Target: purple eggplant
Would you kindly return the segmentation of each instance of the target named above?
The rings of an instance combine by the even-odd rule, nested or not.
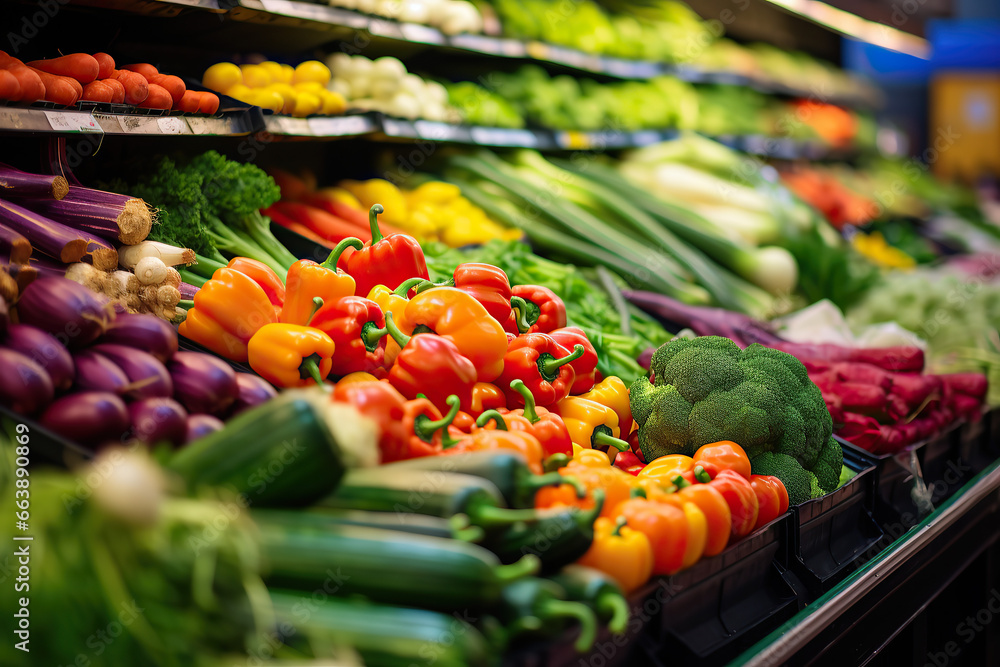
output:
[[[52,402],[55,392],[52,381],[44,369],[22,353],[12,349],[0,347],[0,403],[21,414],[31,416],[42,410]]]
[[[4,346],[20,352],[33,360],[45,370],[51,379],[56,392],[68,390],[72,385],[75,377],[75,368],[72,357],[67,349],[54,337],[38,328],[27,324],[17,324],[8,326],[6,339],[2,342]]]
[[[172,399],[166,398],[150,398],[133,402],[128,407],[133,436],[140,441],[145,443],[154,444],[165,441],[175,446],[182,444],[185,440],[187,432],[187,413],[181,405]]]
[[[230,365],[215,356],[198,352],[182,351],[176,353],[168,366],[174,385],[174,396],[189,412],[196,413],[221,414],[236,400],[239,389],[235,372]]]
[[[80,261],[87,253],[89,233],[76,230],[39,214],[7,201],[0,200],[0,223],[28,238],[33,247],[65,263]]]
[[[9,262],[17,264],[27,264],[32,252],[32,247],[28,239],[16,231],[4,225],[0,224],[0,252],[5,253]]]
[[[93,292],[79,283],[63,278],[46,277],[35,280],[22,292],[17,309],[19,321],[36,327],[56,337],[59,342],[71,349],[79,349],[89,344],[102,334],[115,316],[106,298]]]
[[[51,404],[41,417],[41,423],[54,432],[70,440],[86,445],[95,446],[109,441],[122,442],[127,438],[129,427],[129,413],[124,401],[117,395],[106,392],[89,391],[67,395],[58,399]]]
[[[224,423],[216,417],[206,414],[190,414],[186,421],[186,433],[184,441],[185,444],[195,441],[209,434],[222,429],[224,427]]]
[[[90,348],[95,352],[106,357],[119,366],[128,378],[130,385],[125,395],[128,399],[135,400],[157,397],[170,398],[173,394],[173,382],[165,366],[149,353],[119,344],[103,343]]]
[[[74,355],[76,374],[74,388],[83,391],[100,391],[123,395],[131,389],[129,378],[122,369],[109,358],[90,350],[83,350]]]
[[[68,194],[70,188],[67,179],[62,176],[27,173],[5,164],[0,164],[0,192],[5,197],[34,197],[61,200]]]
[[[273,386],[258,375],[247,373],[236,373],[236,379],[238,387],[238,393],[237,398],[232,407],[231,416],[267,401],[277,396],[277,392]]]
[[[101,343],[113,343],[143,350],[155,357],[160,361],[165,363],[178,351],[178,337],[175,329],[165,321],[153,315],[147,314],[129,314],[117,316],[115,320],[108,328],[100,340]]]

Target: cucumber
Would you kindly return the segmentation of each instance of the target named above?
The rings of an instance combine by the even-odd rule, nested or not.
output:
[[[354,600],[348,601],[329,598],[317,600],[314,595],[282,590],[271,590],[270,594],[277,620],[277,626],[283,630],[285,644],[295,647],[301,645],[307,650],[315,646],[348,645],[359,653],[367,667],[409,667],[433,662],[436,667],[486,667],[497,662],[490,654],[486,640],[474,627],[457,617],[424,610],[378,605]],[[316,655],[317,659],[335,656]],[[290,625],[292,633],[284,632]]]
[[[534,521],[537,517],[534,510],[508,509],[502,494],[495,484],[485,479],[471,475],[408,468],[393,464],[371,469],[352,470],[345,476],[336,490],[320,502],[321,507],[404,513],[415,513],[447,518],[462,514],[467,516],[471,524],[485,529],[508,526],[519,521]]]
[[[448,612],[485,608],[497,602],[503,587],[511,582],[539,571],[538,558],[529,555],[513,564],[503,566],[489,550],[462,541],[409,534],[393,530],[329,525],[320,527],[296,520],[290,513],[270,512],[254,516],[260,532],[260,542],[268,574],[265,579],[268,585],[310,591],[321,590],[330,595],[344,596],[361,595],[375,602],[427,608]]]
[[[630,614],[628,603],[618,583],[611,577],[596,569],[580,565],[568,565],[550,578],[562,587],[570,600],[588,603],[595,611],[599,619],[607,624],[610,630],[616,634],[624,633]]]
[[[181,477],[191,492],[205,486],[226,487],[241,495],[254,507],[278,507],[307,506],[329,494],[337,485],[350,465],[378,463],[374,430],[363,426],[351,428],[361,418],[354,408],[331,402],[326,394],[319,390],[284,391],[280,396],[236,416],[227,423],[225,428],[210,434],[181,449],[167,461],[166,467]],[[346,433],[339,439],[335,433]]]
[[[486,479],[495,485],[509,506],[515,508],[534,508],[534,498],[538,488],[566,483],[563,477],[557,473],[537,475],[530,470],[524,457],[512,451],[474,451],[455,455],[422,457],[393,463],[383,467],[383,470],[392,468],[467,474]]]
[[[574,645],[577,651],[582,653],[590,650],[596,637],[596,618],[593,611],[585,604],[566,600],[566,592],[556,583],[550,579],[526,578],[511,584],[504,589],[501,600],[495,611],[497,617],[506,628],[511,639],[523,637],[552,637],[563,631],[572,620],[580,624],[580,633]]]
[[[377,528],[446,539],[460,539],[472,542],[482,539],[482,530],[468,525],[467,518],[461,515],[447,519],[411,513],[381,512],[372,512],[361,510],[340,510],[322,507],[317,507],[304,512],[297,512],[293,515],[283,514],[284,518],[299,525],[321,527],[330,526],[349,526]],[[255,517],[268,514],[268,509],[253,512]]]

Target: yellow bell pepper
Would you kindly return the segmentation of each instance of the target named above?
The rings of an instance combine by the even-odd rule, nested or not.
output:
[[[614,375],[605,378],[588,392],[579,396],[579,398],[591,400],[614,410],[618,417],[618,424],[621,434],[631,433],[633,422],[629,399],[629,389],[622,380]]]
[[[651,545],[648,538],[642,533],[627,527],[624,518],[615,521],[606,517],[601,517],[594,522],[594,539],[590,548],[577,562],[601,571],[618,581],[624,592],[630,593],[648,581],[652,573],[654,559]]]
[[[569,396],[548,408],[563,418],[572,442],[586,448],[607,450],[605,457],[612,461],[618,451],[626,451],[630,449],[629,444],[619,438],[620,432],[617,413],[610,408],[591,400]]]
[[[261,327],[250,340],[248,346],[248,357],[251,368],[271,383],[281,387],[303,387],[314,383],[322,385],[325,377],[329,374],[336,343],[325,333],[315,328],[295,324],[273,323]]]
[[[374,204],[381,204],[384,210],[380,218],[388,224],[405,229],[410,215],[409,207],[403,194],[395,185],[384,179],[372,179],[365,181],[344,180],[337,185],[348,191],[360,202],[362,210],[369,210]]]
[[[412,202],[427,202],[440,205],[448,203],[461,197],[461,191],[459,187],[451,183],[439,181],[431,181],[424,183],[408,193],[408,199]]]

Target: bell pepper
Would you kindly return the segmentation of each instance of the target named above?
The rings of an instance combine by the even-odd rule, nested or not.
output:
[[[367,298],[378,304],[383,313],[391,312],[398,323],[408,302],[408,293],[412,287],[426,281],[422,278],[417,277],[405,281],[393,290],[384,285],[377,285],[368,292]]]
[[[262,288],[272,304],[279,312],[284,303],[285,295],[285,285],[281,278],[267,265],[257,260],[244,257],[235,257],[228,263],[227,268],[233,269],[247,275]]]
[[[567,463],[568,466],[571,462],[575,465],[580,465],[602,469],[607,467],[611,464],[603,451],[580,447],[574,444],[574,452],[572,457]]]
[[[645,466],[631,451],[618,451],[615,457],[614,466],[634,476],[638,476]]]
[[[537,475],[541,475],[544,471],[542,465],[543,451],[541,443],[532,434],[522,431],[490,430],[480,429],[461,439],[452,446],[445,446],[442,455],[455,455],[475,451],[504,449],[517,452],[523,456],[532,472]]]
[[[251,368],[269,382],[281,387],[303,387],[314,383],[322,385],[329,372],[335,348],[333,340],[326,334],[315,328],[292,324],[272,323],[260,328],[249,341],[248,356]]]
[[[546,334],[535,333],[519,336],[512,341],[502,359],[502,372],[496,383],[505,392],[509,406],[522,406],[525,400],[520,393],[510,388],[511,381],[520,380],[525,384],[539,406],[549,406],[567,397],[575,377],[571,362],[583,355],[585,350],[581,344],[569,352]]]
[[[729,543],[732,532],[732,515],[727,501],[717,489],[707,484],[694,484],[669,493],[660,492],[651,494],[649,498],[658,501],[664,500],[668,502],[693,503],[703,514],[706,520],[707,535],[704,551],[704,556],[712,556],[722,552]],[[668,499],[669,496],[676,496],[675,500]]]
[[[426,399],[407,400],[387,382],[372,381],[346,384],[340,381],[333,390],[333,400],[349,403],[356,407],[361,413],[375,421],[380,427],[379,445],[382,463],[438,454],[442,448],[442,426],[447,424],[447,418],[443,418],[439,410]]]
[[[750,533],[756,524],[759,510],[756,494],[748,481],[732,470],[723,470],[713,480],[703,484],[715,489],[724,499],[730,510],[732,524],[731,533],[734,538],[739,538]],[[678,488],[682,488],[688,483],[678,476],[674,481]]]
[[[499,267],[483,263],[463,263],[456,267],[452,280],[454,287],[470,295],[482,304],[491,317],[501,324],[505,332],[518,333],[515,317],[511,305],[512,292],[506,273]]]
[[[504,355],[507,349],[507,336],[498,322],[488,315],[484,307],[471,296],[453,287],[437,287],[414,295],[407,304],[402,317],[396,324],[405,335],[433,333],[449,340],[457,346],[461,354],[472,362],[477,370],[477,379],[481,382],[491,382],[499,377],[503,369]],[[387,364],[395,363],[395,358],[399,351],[399,344],[391,339],[387,342],[385,358]]]
[[[693,458],[694,467],[701,466],[712,479],[720,472],[727,469],[733,470],[746,479],[751,479],[751,464],[744,450],[736,443],[729,441],[721,441],[704,445],[697,450]]]
[[[596,519],[594,526],[595,537],[590,549],[577,562],[582,565],[588,566],[606,573],[617,581],[625,593],[629,593],[646,583],[652,574],[654,563],[653,550],[648,538],[641,532],[627,527],[627,519],[621,518],[616,521],[606,517]]]
[[[758,501],[758,514],[754,529],[760,528],[786,512],[788,508],[788,498],[787,491],[779,478],[771,476],[751,475],[749,481]]]
[[[502,391],[494,384],[482,382],[478,382],[473,386],[472,401],[470,407],[470,412],[473,417],[477,417],[487,410],[501,410],[506,409],[506,398]]]
[[[583,345],[584,353],[571,363],[575,373],[575,379],[570,389],[570,395],[576,395],[588,392],[595,387],[595,377],[598,361],[597,351],[589,340],[585,332],[579,327],[564,327],[552,331],[548,334],[560,345],[567,350],[575,349],[576,345]]]
[[[344,238],[334,249],[322,264],[306,259],[298,260],[289,269],[286,281],[286,295],[280,318],[280,322],[302,325],[307,325],[315,312],[314,299],[319,297],[325,303],[333,303],[341,298],[355,295],[355,279],[337,268],[337,260],[348,247],[360,247],[362,242],[355,238]]]
[[[687,523],[687,543],[683,556],[681,569],[686,569],[698,561],[704,553],[707,545],[708,531],[708,523],[705,513],[693,502],[677,493],[665,493],[654,498],[653,502],[669,505],[675,507],[683,512]]]
[[[669,504],[650,501],[644,498],[633,498],[620,504],[617,510],[620,516],[625,518],[631,528],[644,534],[649,540],[653,553],[653,574],[664,575],[674,574],[682,568],[688,541],[688,531],[687,520],[683,511]]]
[[[636,485],[634,477],[612,466],[604,456],[604,463],[599,465],[592,462],[584,463],[574,459],[566,466],[558,470],[561,475],[575,478],[587,491],[587,497],[580,499],[574,486],[566,484],[541,489],[536,496],[536,508],[566,505],[589,509],[594,506],[594,491],[601,490],[606,494],[601,516],[616,517],[617,506],[630,498]]]
[[[310,321],[310,326],[318,329],[329,335],[336,345],[337,352],[332,361],[331,374],[340,376],[359,371],[371,373],[382,368],[384,356],[384,318],[381,310],[376,303],[365,298],[356,296],[345,296],[333,302],[326,303],[317,310]]]
[[[508,423],[508,428],[515,430],[524,430],[534,435],[542,443],[546,458],[554,454],[560,453],[568,455],[572,454],[572,441],[568,430],[562,418],[544,408],[536,408],[533,398],[530,393],[521,381],[515,380],[512,384],[512,388],[523,396],[525,403],[525,408],[508,411],[499,410],[483,412],[477,422],[481,427],[489,420],[492,412],[500,413]]]
[[[647,464],[638,476],[641,479],[648,479],[664,487],[668,487],[674,484],[674,477],[680,475],[689,483],[695,483],[693,458],[683,455],[676,454],[659,457]]]
[[[352,247],[344,252],[338,264],[342,268],[356,280],[358,294],[367,294],[377,285],[384,285],[391,289],[395,289],[403,282],[415,276],[426,280],[429,276],[423,251],[416,239],[406,234],[392,234],[384,237],[379,229],[377,216],[385,211],[381,204],[373,204],[369,211],[369,222],[373,239],[356,250]]]
[[[343,385],[345,386],[349,384],[356,383],[376,382],[381,379],[370,373],[362,372],[354,372],[344,376],[337,382],[337,386]]]
[[[552,410],[562,418],[570,434],[572,441],[582,447],[605,451],[610,464],[617,452],[630,450],[629,444],[619,438],[618,417],[614,411],[598,403],[577,397],[567,397],[552,406]]]
[[[512,288],[512,306],[524,310],[523,317],[529,327],[520,333],[547,333],[566,326],[567,322],[566,308],[562,300],[549,289],[545,287],[536,285],[517,285]]]
[[[194,295],[194,307],[189,310],[185,321],[179,325],[178,333],[233,361],[246,362],[248,358],[247,344],[260,328],[277,321],[275,310],[263,289],[247,275],[230,268],[219,268],[213,275]]]
[[[402,348],[389,373],[388,381],[407,398],[413,399],[422,394],[436,406],[445,406],[449,396],[456,395],[462,407],[468,410],[471,404],[473,388],[476,382],[476,368],[469,359],[462,355],[458,347],[446,337],[432,334],[419,334],[407,337],[396,328],[391,312],[385,315],[386,328]]]
[[[632,433],[634,424],[631,411],[628,388],[620,378],[615,376],[610,376],[603,379],[589,391],[580,395],[581,398],[593,401],[612,409],[618,415],[620,434],[623,438]]]

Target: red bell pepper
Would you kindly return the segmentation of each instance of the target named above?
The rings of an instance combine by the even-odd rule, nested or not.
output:
[[[757,523],[757,517],[759,510],[757,497],[749,481],[733,470],[722,470],[708,484],[717,490],[723,497],[729,506],[732,518],[732,537],[738,538],[750,533]]]
[[[758,515],[754,526],[754,530],[763,526],[770,522],[787,511],[789,502],[787,492],[781,480],[774,476],[750,475],[749,482],[758,500]]]
[[[515,380],[522,380],[534,398],[536,405],[545,406],[554,404],[567,396],[575,379],[575,371],[570,363],[585,354],[585,347],[577,344],[571,353],[546,334],[533,333],[519,336],[511,342],[503,359],[503,371],[496,383],[506,395],[509,406],[524,406],[524,397],[510,385]]]
[[[567,322],[566,308],[562,300],[549,289],[545,287],[536,285],[517,285],[512,288],[512,306],[523,310],[522,316],[528,327],[520,333],[547,333],[566,326]]]
[[[575,373],[575,379],[570,389],[570,395],[577,395],[590,391],[596,383],[596,372],[598,361],[598,353],[583,330],[578,327],[563,327],[548,333],[554,340],[567,350],[572,350],[578,344],[583,346],[585,351],[583,355],[571,363]]]
[[[384,317],[381,309],[374,301],[358,296],[347,296],[330,303],[326,303],[317,310],[310,321],[310,326],[321,330],[332,338],[336,347],[331,370],[331,375],[340,376],[359,371],[373,373],[382,368],[384,353]]]
[[[392,291],[406,280],[416,277],[427,279],[429,276],[423,251],[416,239],[406,234],[392,234],[383,237],[379,229],[377,217],[384,209],[379,203],[370,208],[369,216],[372,238],[370,242],[365,242],[360,250],[348,249],[342,254],[338,265],[354,278],[357,285],[355,293],[366,296],[375,285],[384,285]]]
[[[643,469],[645,465],[635,454],[630,451],[618,451],[615,458],[614,466],[636,477]]]
[[[483,305],[491,317],[498,321],[507,332],[516,334],[518,331],[511,305],[512,292],[506,273],[500,268],[489,264],[479,263],[465,263],[458,265],[453,274],[453,283],[455,287],[470,295]]]

